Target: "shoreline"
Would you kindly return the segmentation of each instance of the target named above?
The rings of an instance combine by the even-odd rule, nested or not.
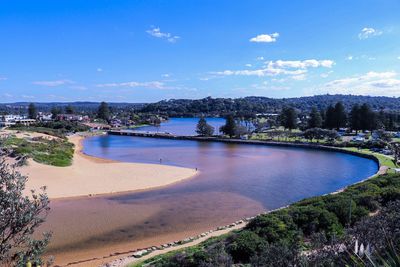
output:
[[[117,267],[125,266],[128,264],[138,263],[147,259],[173,251],[197,245],[213,237],[217,237],[231,232],[235,230],[239,230],[245,227],[250,219],[255,217],[288,207],[289,205],[277,209],[263,212],[255,215],[250,218],[245,218],[229,225],[225,225],[198,235],[192,240],[186,243],[175,245],[171,245],[174,243],[168,243],[166,249],[153,249],[156,247],[150,247],[122,252],[115,252],[101,258],[93,259],[75,263],[70,264],[80,266],[81,263],[93,263],[95,267],[100,263],[102,267],[108,266]],[[361,183],[378,176],[386,174],[389,168],[387,166],[383,166],[375,155],[367,154],[360,152],[351,151],[335,147],[330,147],[321,145],[277,143],[269,144],[267,142],[239,140],[232,140],[232,143],[268,145],[276,146],[291,147],[314,149],[318,149],[335,152],[353,155],[373,160],[377,163],[378,167],[376,173],[357,182],[346,186],[335,191],[324,195],[336,194],[342,192],[349,187]],[[182,139],[208,142],[213,141],[230,143],[230,140],[194,139],[185,137]],[[194,238],[192,236],[183,240]],[[160,138],[170,138],[164,136]],[[171,139],[181,139],[179,137]],[[149,138],[156,138],[152,136]]]
[[[204,238],[203,236],[195,239],[190,242],[181,245],[171,246],[162,250],[151,250],[152,253],[146,254],[142,257],[135,258],[131,255],[139,251],[143,251],[144,249],[133,249],[127,243],[126,246],[121,244],[121,250],[112,252],[106,256],[95,258],[93,258],[77,262],[69,262],[68,265],[81,266],[97,266],[101,264],[109,263],[110,261],[115,262],[121,261],[126,258],[132,259],[136,262],[161,254],[186,247],[193,246],[211,237],[218,236],[230,232],[231,230],[240,229],[245,226],[245,223],[233,226],[226,225],[224,229],[216,230],[215,229],[211,231],[212,235],[208,233]],[[122,162],[112,160],[94,157],[86,154],[82,151],[83,147],[84,136],[76,136],[75,134],[73,142],[75,144],[74,159],[76,154],[95,164],[100,165],[119,164]],[[141,192],[172,185],[183,180],[179,180],[165,185],[151,187],[151,188],[138,189],[114,192],[75,196],[52,198],[53,199],[61,201],[65,199],[82,198],[101,196],[112,194],[113,195],[120,195],[132,192]],[[334,149],[338,152],[350,154],[358,156],[362,155],[360,152],[347,151],[342,149]],[[379,161],[375,156],[362,154],[364,157],[372,159],[377,162],[379,167]],[[369,179],[380,173],[380,168],[378,167],[377,173],[356,183],[359,183]],[[351,185],[345,187],[329,194],[333,194],[341,191]],[[170,165],[147,164],[147,165],[166,166]],[[197,173],[194,174],[194,175],[184,179],[189,179],[195,177]],[[308,147],[312,149],[317,149],[315,145]],[[55,168],[69,168],[67,167],[52,167]],[[258,214],[270,213],[269,211]],[[216,140],[208,140],[212,142]],[[237,140],[241,142],[245,140]],[[242,142],[247,144],[250,142]],[[329,150],[334,150],[329,147]],[[114,266],[121,266],[119,265],[111,265]],[[160,242],[154,242],[155,244]]]
[[[200,172],[193,169],[160,164],[134,163],[122,162],[94,157],[86,154],[82,151],[83,147],[82,141],[87,137],[76,134],[68,137],[69,141],[75,145],[74,155],[72,165],[65,167],[58,167],[46,165],[35,162],[31,159],[28,160],[28,166],[23,166],[18,169],[22,174],[28,176],[25,192],[27,194],[33,189],[37,190],[46,185],[46,192],[50,199],[59,200],[70,198],[81,198],[108,195],[111,194],[115,195],[133,192],[141,192],[156,189],[178,183],[184,180],[193,178],[197,176]]]

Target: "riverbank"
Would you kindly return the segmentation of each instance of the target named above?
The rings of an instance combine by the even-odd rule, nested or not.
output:
[[[197,174],[196,170],[186,168],[154,164],[132,163],[127,163],[119,162],[97,158],[86,155],[82,152],[82,143],[84,136],[76,134],[68,137],[68,140],[75,145],[75,148],[72,165],[65,167],[57,167],[41,164],[32,160],[28,160],[28,165],[20,168],[20,172],[29,177],[26,186],[27,193],[31,190],[46,186],[49,198],[58,198],[77,197],[98,195],[151,189],[169,185],[192,177]]]
[[[207,257],[212,257],[208,251],[220,243],[224,245],[225,251],[221,252],[225,256],[230,253],[226,248],[233,242],[244,242],[241,246],[247,246],[246,248],[242,248],[241,253],[248,254],[244,257],[248,257],[257,253],[255,247],[250,244],[253,242],[260,242],[259,235],[263,238],[270,238],[270,244],[284,240],[291,240],[285,235],[273,234],[269,232],[280,227],[286,227],[284,223],[290,223],[290,220],[281,220],[286,216],[290,216],[295,224],[291,226],[295,228],[302,234],[305,234],[307,239],[311,235],[316,233],[316,230],[310,231],[309,225],[315,226],[318,222],[312,214],[319,214],[328,213],[332,216],[335,216],[336,220],[330,220],[327,225],[319,224],[319,231],[323,232],[336,226],[333,236],[339,236],[344,234],[345,225],[358,222],[367,217],[373,217],[391,201],[398,200],[400,195],[393,194],[388,196],[387,192],[397,191],[400,185],[400,175],[382,175],[386,173],[377,172],[379,174],[374,176],[370,179],[350,186],[336,194],[328,194],[323,196],[304,199],[276,211],[267,212],[257,215],[255,220],[231,229],[228,234],[223,232],[219,235],[224,235],[217,239],[211,239],[204,242],[196,242],[191,246],[177,246],[170,251],[160,252],[158,251],[151,255],[147,254],[140,258],[138,256],[142,251],[137,252],[128,257],[111,262],[103,266],[122,267],[135,267],[148,266],[153,263],[157,266],[172,265],[176,265],[187,260],[195,264],[199,264],[200,259],[194,255],[207,255]],[[353,208],[359,214],[351,216],[350,223],[347,216],[341,217],[343,209],[346,211],[346,205],[338,209],[335,203],[344,203],[350,200],[353,204]],[[248,233],[253,232],[252,240],[247,239],[244,241],[243,237],[249,238]],[[298,220],[297,218],[303,216],[305,221]],[[344,254],[352,251],[350,247]],[[267,228],[269,231],[264,231],[263,227]],[[305,242],[310,244],[310,238]],[[239,231],[231,233],[234,229]],[[268,236],[262,236],[266,232]],[[206,258],[205,261],[213,259]],[[372,202],[375,206],[370,206]],[[331,208],[336,206],[336,210]],[[366,201],[367,195],[369,199]]]

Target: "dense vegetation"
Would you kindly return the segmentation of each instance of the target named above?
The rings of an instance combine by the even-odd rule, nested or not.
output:
[[[367,103],[373,110],[400,111],[400,98],[362,96],[344,95],[320,95],[318,96],[281,99],[277,99],[262,97],[249,97],[233,99],[227,98],[212,98],[210,97],[196,100],[180,99],[165,100],[155,103],[145,105],[142,111],[147,112],[160,113],[164,113],[170,116],[194,116],[200,114],[205,114],[208,116],[214,116],[216,115],[223,116],[227,114],[234,114],[238,116],[242,116],[248,113],[277,113],[286,106],[290,106],[301,111],[308,112],[314,107],[320,110],[325,109],[329,106],[342,101],[346,110],[350,110],[353,105]]]
[[[367,103],[373,110],[400,111],[400,98],[388,97],[357,96],[353,95],[317,95],[317,96],[294,98],[277,99],[264,97],[247,97],[234,99],[228,98],[207,98],[195,100],[185,99],[177,99],[165,100],[155,103],[148,104],[138,103],[108,103],[110,110],[114,113],[126,111],[138,111],[146,113],[163,113],[172,116],[198,116],[202,114],[209,116],[223,116],[227,114],[234,114],[243,115],[247,113],[278,113],[284,106],[291,106],[298,110],[305,112],[310,112],[313,106],[319,110],[326,109],[329,105],[333,105],[338,102],[343,102],[346,110],[350,111],[352,106]],[[75,113],[83,113],[96,115],[99,105],[97,102],[83,102],[61,103],[35,103],[38,112],[50,112],[52,108],[58,107],[67,111],[67,106],[72,106]],[[28,114],[29,103],[22,102],[20,103],[0,104],[0,114]]]
[[[400,218],[400,175],[391,174],[376,177],[369,180],[349,187],[344,191],[340,193],[316,197],[303,200],[288,207],[268,214],[258,216],[254,219],[243,229],[217,239],[211,240],[191,248],[153,258],[144,262],[148,266],[231,266],[235,264],[247,264],[251,266],[296,266],[300,264],[304,266],[343,266],[347,264],[363,266],[372,264],[367,262],[373,262],[377,265],[382,265],[384,260],[389,261],[391,256],[396,260],[396,254],[388,255],[392,252],[400,253],[400,232],[398,225]],[[363,254],[353,252],[356,241],[365,249]]]
[[[17,125],[10,127],[10,129],[17,130],[35,132],[42,133],[62,138],[66,136],[68,133],[72,133],[85,131],[89,130],[89,127],[84,125],[77,122],[61,121],[52,121],[50,122],[38,122],[31,126]]]
[[[73,156],[74,149],[74,145],[66,140],[62,139],[56,139],[34,138],[30,140],[23,138],[12,137],[8,137],[0,140],[0,145],[2,149],[8,151],[9,156],[14,157],[22,158],[23,157],[30,157],[37,162],[49,165],[58,166],[62,167],[71,165]]]
[[[27,177],[23,176],[12,167],[7,165],[3,159],[0,159],[0,259],[0,266],[27,266],[27,262],[29,261],[37,266],[43,264],[41,257],[51,237],[51,233],[43,233],[41,240],[39,234],[33,235],[39,226],[44,222],[49,209],[49,200],[44,190],[37,193],[32,191],[29,197],[23,193],[25,188]]]

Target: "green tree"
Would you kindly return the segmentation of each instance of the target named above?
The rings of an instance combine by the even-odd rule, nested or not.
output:
[[[35,240],[32,236],[37,228],[44,222],[49,210],[49,200],[44,190],[38,194],[33,191],[30,197],[24,195],[24,191],[27,177],[23,176],[12,167],[6,164],[4,160],[0,160],[0,255],[0,263],[6,266],[24,266],[28,260],[35,264],[42,264],[41,256],[49,241],[50,237],[50,233],[44,233],[43,239]]]
[[[57,107],[53,106],[55,107],[52,107],[51,111],[52,117],[52,119],[56,119],[58,117],[56,116],[62,113],[62,112],[61,108]]]
[[[342,127],[346,126],[347,119],[347,115],[345,109],[345,108],[342,102],[337,102],[334,108],[334,127],[338,130]]]
[[[28,107],[28,117],[31,119],[36,119],[37,117],[37,110],[35,105],[33,104],[35,103],[30,103]]]
[[[331,105],[330,104],[326,110],[325,115],[325,128],[331,129],[335,128],[335,108]]]
[[[322,120],[320,112],[318,111],[316,107],[313,107],[309,116],[308,124],[308,128],[320,128],[322,125]]]
[[[196,131],[197,134],[203,136],[212,136],[214,132],[214,127],[213,127],[207,123],[206,119],[203,117],[201,117],[198,122],[197,126]]]
[[[97,116],[98,118],[103,120],[108,121],[110,117],[110,110],[108,104],[105,102],[101,102],[99,107],[98,109]]]
[[[220,127],[220,131],[224,134],[227,135],[232,138],[235,134],[236,127],[236,123],[233,116],[232,115],[228,115],[226,119],[226,124]]]
[[[66,114],[74,114],[74,107],[71,105],[67,105],[65,109]]]
[[[289,129],[290,130],[295,129],[297,126],[297,114],[294,108],[292,107],[287,107],[283,108],[281,113],[280,116],[280,120],[281,124],[285,129]]]
[[[357,104],[355,104],[352,108],[352,109],[350,113],[350,125],[351,129],[356,131],[356,133],[361,129],[360,120],[360,106]]]
[[[376,116],[374,112],[373,112],[368,104],[364,103],[360,108],[359,112],[360,114],[360,129],[365,131],[366,130],[372,130],[376,128]]]

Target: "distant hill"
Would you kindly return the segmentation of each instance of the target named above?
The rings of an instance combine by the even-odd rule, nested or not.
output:
[[[45,112],[49,112],[52,107],[65,107],[69,105],[73,106],[76,112],[95,112],[100,104],[99,102],[89,102],[83,101],[85,102],[45,102],[47,103],[39,102],[33,102],[39,111]],[[14,103],[10,103],[0,104],[0,112],[10,112],[23,113],[28,107],[31,102],[18,102]],[[109,107],[116,110],[123,109],[133,109],[135,110],[143,108],[145,105],[145,103],[109,103]]]
[[[252,96],[234,99],[228,98],[213,98],[209,97],[195,100],[189,99],[177,99],[165,100],[154,103],[108,103],[111,109],[115,111],[122,110],[133,110],[148,113],[160,113],[172,116],[195,116],[201,114],[213,116],[222,116],[229,113],[243,114],[266,113],[277,113],[285,106],[292,106],[303,112],[307,112],[314,106],[320,109],[324,109],[331,104],[333,105],[338,102],[342,101],[346,109],[350,110],[353,105],[367,103],[376,111],[382,110],[400,112],[400,98],[346,95],[315,95],[317,96],[278,99],[265,97]],[[93,112],[97,110],[100,102],[53,102],[51,103],[35,103],[39,111],[49,111],[53,106],[64,107],[71,104],[77,112]],[[0,104],[0,112],[18,112],[22,113],[26,111],[29,104],[28,102],[20,102],[16,103]]]
[[[301,111],[308,112],[314,106],[320,109],[326,109],[327,106],[342,101],[346,109],[350,110],[353,105],[367,103],[375,110],[400,111],[400,98],[363,96],[345,95],[319,95],[310,97],[288,98],[278,99],[263,97],[258,97],[254,96],[234,99],[226,98],[212,98],[210,97],[196,100],[178,99],[165,100],[155,103],[145,105],[141,111],[146,112],[166,113],[171,116],[189,116],[192,114],[200,114],[219,115],[229,113],[272,113],[279,112],[285,106],[292,106]]]

